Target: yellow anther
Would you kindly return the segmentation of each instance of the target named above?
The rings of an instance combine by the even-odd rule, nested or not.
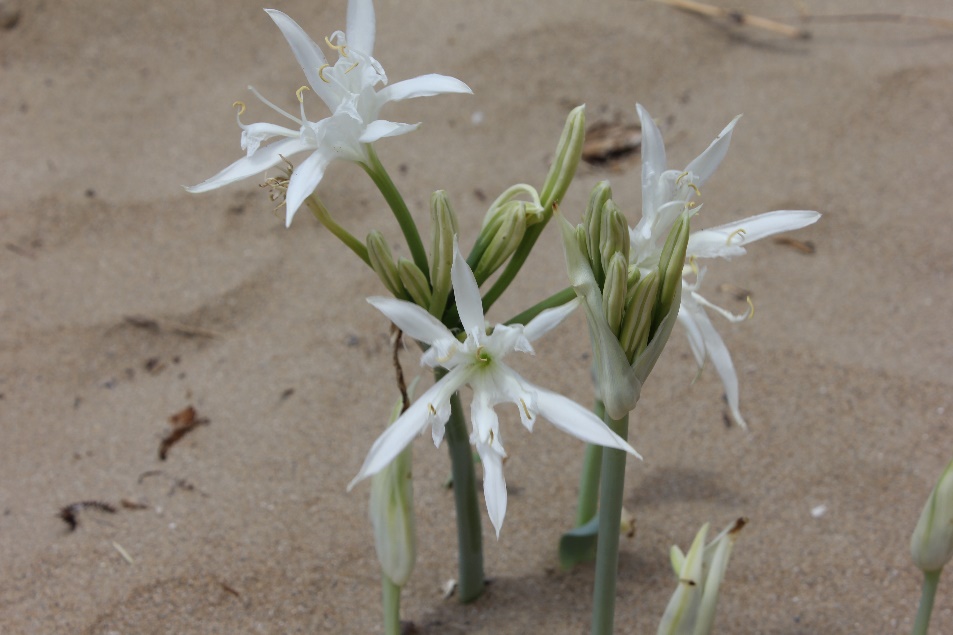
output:
[[[359,62],[356,62],[343,72],[346,74],[350,72],[359,65]]]
[[[737,235],[742,237],[742,241],[743,243],[743,238],[746,232],[743,228],[739,228],[727,236],[726,242],[726,246],[730,246],[733,238]]]
[[[319,77],[322,81],[326,83],[331,83],[328,79],[324,77],[323,73],[324,69],[330,67],[331,65],[327,63],[323,64],[318,70]]]
[[[680,174],[680,175],[676,180],[676,186],[677,188],[680,184],[681,180],[689,174],[688,172],[684,172]]]
[[[311,90],[310,89],[307,85],[304,85],[297,89],[296,94],[295,92],[297,98],[300,103],[303,103],[303,91],[307,90]]]
[[[526,418],[528,419],[532,419],[532,416],[525,401],[521,398],[520,399],[520,404],[523,409]]]
[[[428,403],[427,406],[431,416],[435,416],[436,415],[436,411],[433,405],[433,404]]]
[[[340,45],[336,45],[331,42],[329,38],[326,35],[325,40],[326,44],[332,49],[338,51],[339,55],[343,57],[347,57],[346,48],[345,44]]]
[[[245,112],[246,108],[246,106],[244,102],[240,101],[235,101],[232,105],[233,108],[237,106],[240,108],[238,115],[239,116],[240,116]]]
[[[699,188],[693,183],[688,183],[689,187],[694,190],[697,196],[701,197],[701,193]]]
[[[689,266],[696,277],[699,275],[699,269],[694,255],[689,257],[689,263],[688,261]]]
[[[746,300],[749,306],[749,312],[747,318],[748,319],[752,319],[755,312],[755,308],[751,297],[750,295],[746,297]]]
[[[688,209],[692,209],[696,207],[698,205],[693,201],[689,201],[686,205],[686,206]]]

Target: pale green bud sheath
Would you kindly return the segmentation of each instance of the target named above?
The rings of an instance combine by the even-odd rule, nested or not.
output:
[[[658,307],[654,323],[656,325],[660,324],[671,310],[674,299],[681,284],[687,246],[689,240],[690,228],[689,214],[685,212],[675,223],[669,233],[662,251],[659,263],[659,273],[661,281],[661,287]]]
[[[610,200],[604,204],[602,214],[602,225],[599,240],[601,262],[603,270],[607,271],[609,262],[616,253],[621,253],[628,263],[630,245],[629,228],[625,217],[614,201]]]
[[[585,105],[581,105],[572,110],[567,118],[557,149],[554,160],[540,194],[541,206],[546,209],[550,209],[554,203],[561,201],[573,179],[581,156],[582,148],[585,137]]]
[[[397,268],[400,281],[407,293],[416,304],[429,310],[432,302],[432,295],[430,287],[425,275],[416,265],[412,260],[400,256],[397,263]]]
[[[652,271],[638,282],[627,297],[623,320],[620,330],[619,340],[630,363],[645,349],[651,330],[652,318],[658,296],[659,284],[659,277],[657,271]]]
[[[603,288],[603,308],[610,330],[614,333],[619,333],[626,301],[628,258],[617,251],[613,256],[606,269],[606,276]]]
[[[395,297],[406,300],[408,296],[401,283],[397,267],[385,238],[380,231],[374,230],[368,234],[366,242],[370,264],[385,286]]]
[[[453,261],[453,240],[458,231],[458,225],[456,216],[451,207],[446,192],[441,189],[433,193],[431,197],[431,234],[430,277],[432,288],[431,300],[428,309],[431,314],[440,319],[445,311],[448,298],[452,289],[451,276],[451,268]]]
[[[484,281],[506,261],[515,251],[521,242],[526,232],[527,224],[526,207],[525,203],[520,202],[510,208],[497,229],[474,271],[474,275],[478,284]]]
[[[583,252],[588,254],[595,278],[601,285],[604,275],[604,270],[599,256],[601,247],[600,238],[603,224],[602,217],[604,206],[611,199],[612,191],[608,181],[601,181],[591,191],[586,211],[583,218],[583,224],[585,228],[587,244],[587,249]]]
[[[953,556],[953,460],[946,467],[932,491],[922,511],[911,539],[911,553],[914,564],[924,572],[924,579],[918,611],[912,632],[915,635],[926,635],[928,629],[939,578],[943,568]]]

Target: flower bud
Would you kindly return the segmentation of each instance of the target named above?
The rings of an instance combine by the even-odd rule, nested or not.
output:
[[[622,320],[626,302],[627,288],[627,274],[628,264],[626,259],[622,254],[617,252],[608,263],[603,291],[603,308],[611,333],[618,333]]]
[[[399,257],[397,264],[397,268],[400,281],[407,293],[415,303],[422,307],[430,309],[432,300],[432,295],[430,287],[423,272],[419,269],[413,261],[403,257]]]
[[[457,219],[451,207],[445,191],[439,190],[433,193],[431,197],[431,230],[430,277],[432,292],[429,308],[430,313],[438,318],[442,317],[450,293],[452,289],[451,276],[451,268],[453,260],[453,240],[458,231]]]
[[[517,248],[525,235],[527,226],[526,203],[514,201],[515,206],[508,207],[508,212],[503,218],[473,272],[477,281],[485,280],[509,258]]]
[[[659,264],[659,274],[661,281],[661,288],[658,307],[655,314],[655,325],[660,324],[671,308],[676,291],[682,280],[685,257],[690,231],[690,222],[687,212],[677,220],[670,231],[661,254]]]
[[[550,209],[554,202],[560,202],[573,179],[580,159],[585,135],[585,106],[581,105],[572,110],[567,118],[557,149],[554,160],[540,194],[542,208]]]
[[[398,271],[389,247],[382,233],[377,229],[367,235],[366,244],[371,266],[386,287],[395,297],[406,300],[408,296],[404,290],[399,278]]]
[[[600,251],[600,237],[603,223],[602,216],[605,204],[611,199],[612,191],[608,181],[601,181],[591,191],[583,221],[587,236],[587,253],[597,281],[602,281],[604,274],[604,269],[599,255]]]
[[[947,466],[930,495],[921,514],[911,539],[911,552],[915,565],[925,572],[940,571],[953,556],[953,460]]]
[[[616,253],[621,253],[628,263],[630,244],[629,230],[626,218],[616,204],[610,199],[604,204],[602,214],[602,223],[599,241],[601,262],[603,270],[607,271],[609,262]]]
[[[396,586],[403,586],[409,578],[413,570],[416,558],[415,521],[413,505],[412,462],[411,446],[409,446],[386,467],[373,477],[370,496],[369,513],[374,531],[376,552],[383,572]],[[390,423],[395,422],[402,412],[402,400],[399,400],[391,412]]]
[[[658,296],[659,284],[659,276],[655,270],[640,279],[627,296],[622,324],[619,333],[619,341],[630,363],[634,361],[636,357],[646,346],[651,333],[652,319]]]

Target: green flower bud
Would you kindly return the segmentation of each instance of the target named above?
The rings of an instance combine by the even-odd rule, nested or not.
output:
[[[622,254],[617,252],[613,256],[606,269],[606,277],[603,289],[603,310],[606,316],[610,330],[614,333],[618,333],[622,320],[626,302],[628,262]]]
[[[400,257],[397,263],[397,267],[399,278],[404,288],[414,302],[420,306],[429,309],[432,301],[432,295],[430,287],[423,272],[419,269],[413,261],[404,257]]]
[[[601,262],[603,270],[608,271],[608,264],[616,253],[621,253],[628,263],[630,244],[630,238],[627,220],[616,204],[610,199],[604,204],[602,214],[602,223],[599,242]]]
[[[627,296],[622,324],[619,333],[619,341],[630,364],[645,349],[650,335],[654,310],[658,298],[659,278],[657,271],[652,271],[635,284]]]
[[[953,460],[947,466],[931,493],[921,514],[911,539],[911,554],[916,566],[925,572],[940,571],[953,556]]]
[[[525,235],[527,226],[526,203],[514,201],[515,206],[508,207],[508,214],[503,219],[473,272],[477,281],[485,280],[509,258],[517,248]]]
[[[554,160],[540,194],[542,208],[550,209],[554,203],[561,201],[573,178],[580,159],[585,135],[585,106],[583,105],[572,110],[567,118],[557,149]]]
[[[655,316],[655,325],[660,324],[671,308],[676,291],[681,283],[687,245],[689,240],[690,226],[689,218],[686,212],[677,220],[670,231],[663,248],[659,263],[659,275],[662,282],[658,306]]]
[[[443,315],[449,295],[452,290],[451,275],[451,268],[453,260],[453,240],[458,231],[457,219],[451,207],[445,191],[439,190],[433,193],[431,199],[431,230],[430,277],[432,288],[431,300],[428,308],[431,314],[439,318]]]
[[[386,287],[395,297],[406,300],[408,297],[400,281],[396,264],[386,240],[380,231],[375,230],[367,235],[366,244],[371,266]]]
[[[601,281],[605,275],[601,260],[598,256],[600,252],[600,237],[603,223],[602,216],[605,204],[611,199],[612,191],[608,181],[601,181],[591,191],[583,221],[587,234],[587,253],[597,281]]]
[[[397,586],[403,586],[409,578],[414,568],[416,557],[415,522],[413,503],[412,464],[411,446],[408,446],[393,462],[373,477],[371,487],[369,513],[374,531],[376,552],[384,574]],[[398,401],[391,413],[390,423],[395,422],[402,412],[402,399]]]

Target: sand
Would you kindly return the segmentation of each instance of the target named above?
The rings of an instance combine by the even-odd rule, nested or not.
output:
[[[377,564],[366,510],[368,486],[345,492],[395,399],[386,321],[363,298],[383,291],[378,280],[312,218],[302,213],[289,230],[252,179],[200,197],[182,191],[240,156],[232,101],[249,101],[246,121],[276,120],[245,91],[249,83],[288,109],[303,78],[278,31],[255,2],[3,1],[1,13],[19,9],[17,22],[0,30],[0,281],[0,630],[4,633],[381,633]],[[634,414],[631,440],[646,459],[628,464],[625,504],[637,516],[638,534],[621,545],[617,632],[652,633],[676,582],[666,559],[671,543],[686,548],[700,525],[748,517],[723,586],[716,631],[737,634],[909,633],[919,594],[920,574],[910,562],[908,540],[924,500],[951,453],[951,246],[953,33],[931,24],[815,21],[809,41],[716,22],[636,0],[460,3],[378,0],[377,56],[394,81],[434,71],[462,78],[476,93],[388,105],[389,119],[425,123],[418,133],[378,143],[378,150],[422,225],[432,189],[450,191],[466,247],[473,242],[488,201],[515,181],[541,184],[568,109],[585,101],[591,121],[633,122],[639,100],[663,125],[671,165],[685,165],[737,113],[743,113],[727,159],[707,187],[698,228],[773,209],[819,209],[823,220],[792,237],[814,244],[813,254],[766,239],[731,263],[714,263],[706,284],[711,301],[742,311],[723,282],[751,290],[758,313],[743,325],[717,321],[738,367],[748,432],[726,425],[721,385],[710,367],[697,380],[686,338],[676,331]],[[592,568],[560,571],[554,545],[572,519],[583,446],[542,422],[528,435],[508,412],[505,419],[510,506],[498,541],[484,515],[487,594],[471,606],[441,597],[440,584],[456,575],[452,495],[442,486],[449,469],[445,451],[420,438],[414,446],[420,554],[402,606],[419,633],[584,633],[589,620]],[[584,318],[579,314],[540,345],[536,361],[519,366],[534,381],[586,403],[591,399]],[[319,189],[327,205],[359,236],[380,227],[397,247],[400,236],[378,193],[355,165],[335,164]],[[550,227],[517,282],[488,317],[501,321],[566,284],[556,228]],[[639,208],[638,155],[609,168],[583,166],[561,209],[577,220],[592,185],[609,177],[617,200],[634,220]],[[896,11],[896,2],[737,2],[738,7],[769,16]],[[317,39],[344,25],[345,2],[278,2]],[[207,421],[158,458],[168,418],[191,404]],[[82,510],[74,532],[56,514],[75,501],[123,502],[145,509]],[[933,633],[953,632],[950,580],[941,581]],[[923,0],[902,4],[909,14],[953,18],[949,3]],[[417,372],[417,351],[402,354],[408,374]]]

